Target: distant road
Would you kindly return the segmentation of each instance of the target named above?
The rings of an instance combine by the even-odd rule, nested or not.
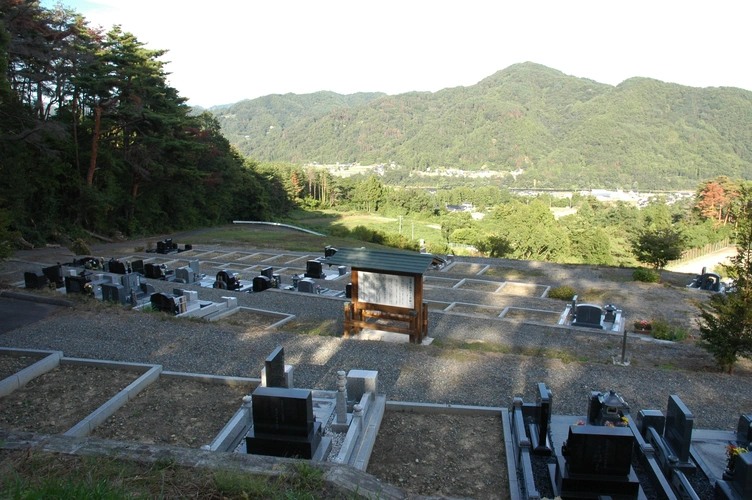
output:
[[[674,272],[699,274],[705,266],[709,273],[717,264],[727,264],[731,261],[729,259],[737,254],[737,247],[729,247],[724,249],[687,261],[681,263],[674,266],[667,266],[666,270]]]

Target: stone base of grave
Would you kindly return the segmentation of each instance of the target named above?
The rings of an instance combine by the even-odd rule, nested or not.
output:
[[[638,479],[632,467],[628,476],[606,476],[587,474],[570,474],[567,469],[565,457],[557,456],[557,464],[549,464],[549,470],[556,496],[578,498],[599,498],[608,494],[612,499],[637,500],[645,498]]]
[[[313,430],[309,435],[305,437],[255,433],[252,427],[246,438],[246,447],[247,453],[252,454],[282,457],[313,459],[317,452],[322,441],[321,430],[321,422],[315,422]]]

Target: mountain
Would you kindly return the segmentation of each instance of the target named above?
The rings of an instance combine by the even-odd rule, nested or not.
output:
[[[615,86],[563,74],[557,70],[529,62],[508,67],[472,86],[451,88],[433,92],[413,92],[392,96],[379,93],[344,95],[326,92],[303,95],[271,95],[213,110],[229,140],[244,154],[262,161],[376,164],[394,162],[409,168],[423,170],[434,167],[512,171],[522,169],[524,174],[507,180],[517,186],[569,188],[605,187],[610,188],[692,188],[701,180],[719,175],[752,180],[752,92],[735,88],[693,88],[646,78],[631,78]]]

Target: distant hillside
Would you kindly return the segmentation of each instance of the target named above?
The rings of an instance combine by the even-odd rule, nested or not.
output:
[[[524,175],[506,178],[516,186],[571,188],[603,187],[633,189],[694,187],[698,181],[719,175],[752,180],[752,92],[735,88],[694,88],[643,78],[632,78],[614,87],[567,75],[539,64],[523,63],[508,67],[472,86],[452,88],[434,92],[414,92],[393,96],[376,93],[344,96],[330,92],[301,95],[272,95],[213,110],[227,138],[244,154],[261,161],[273,161],[370,164],[394,162],[409,168],[447,167],[509,171],[524,169]]]

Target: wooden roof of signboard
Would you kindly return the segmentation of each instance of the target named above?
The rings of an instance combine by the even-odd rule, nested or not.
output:
[[[362,270],[416,274],[423,274],[432,265],[434,254],[412,253],[380,250],[361,248],[341,248],[333,255],[322,261],[324,264],[349,266],[357,270]]]

